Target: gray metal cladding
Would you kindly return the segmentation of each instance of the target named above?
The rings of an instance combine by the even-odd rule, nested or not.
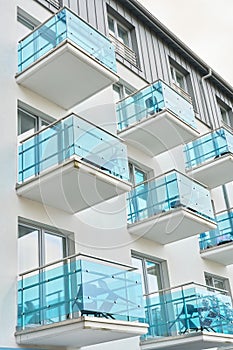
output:
[[[203,89],[201,85],[201,78],[208,73],[202,70],[202,72],[189,61],[175,47],[175,45],[171,45],[158,35],[153,27],[148,25],[142,21],[136,13],[125,6],[123,1],[115,0],[64,0],[63,4],[70,8],[85,20],[104,34],[108,36],[107,23],[107,5],[116,12],[130,24],[134,27],[138,51],[139,67],[136,67],[119,55],[117,55],[117,59],[125,65],[143,78],[149,83],[159,78],[170,84],[171,84],[171,77],[169,60],[172,60],[185,69],[189,76],[191,87],[191,92],[189,91],[194,101],[195,108],[198,113],[201,120],[210,127],[215,128],[219,126],[220,112],[217,100],[217,96],[231,108],[233,105],[232,99],[227,97],[227,95],[208,79],[205,82],[205,92],[207,96],[208,104],[203,97]]]

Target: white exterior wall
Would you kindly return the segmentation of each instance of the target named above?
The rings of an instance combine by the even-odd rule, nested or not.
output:
[[[125,263],[131,263],[131,250],[167,261],[170,281],[171,286],[191,281],[204,283],[204,271],[228,278],[233,287],[233,266],[228,267],[202,259],[199,252],[198,237],[193,237],[171,244],[164,246],[143,238],[139,238],[128,233],[126,221],[126,207],[125,194],[119,197],[98,205],[75,215],[68,214],[64,212],[24,198],[19,198],[16,193],[15,188],[17,173],[17,99],[57,119],[67,114],[65,110],[30,91],[17,85],[14,78],[17,67],[17,41],[29,31],[16,21],[16,5],[21,7],[42,22],[50,16],[47,10],[30,0],[5,1],[1,0],[1,4],[5,9],[2,17],[0,34],[1,48],[0,62],[1,72],[1,105],[2,133],[0,141],[0,152],[1,170],[0,183],[1,205],[0,215],[2,243],[0,249],[0,347],[17,347],[14,336],[16,322],[17,304],[16,296],[17,280],[17,220],[18,216],[73,232],[75,239],[76,252],[81,252]],[[79,105],[73,111],[111,132],[116,134],[116,116],[114,111],[113,96],[111,88],[107,89]],[[129,146],[128,151],[129,158],[138,162],[154,170],[154,176],[175,168],[184,172],[184,159],[181,145],[173,150],[152,158]],[[139,350],[139,342],[137,337],[133,339],[90,347],[90,350],[120,349]],[[118,73],[121,79],[138,89],[147,83],[118,63]],[[220,188],[211,191],[215,204],[216,212],[226,208]],[[227,185],[232,206],[233,206],[233,186]],[[206,133],[206,127],[199,122],[199,132]]]

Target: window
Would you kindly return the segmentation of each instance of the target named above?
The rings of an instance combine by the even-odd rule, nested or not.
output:
[[[108,21],[109,33],[116,38],[123,44],[129,47],[132,47],[131,42],[130,32],[128,28],[125,27],[120,23],[113,17],[109,15],[108,16]]]
[[[17,8],[17,21],[26,27],[31,30],[34,30],[39,24],[40,26],[40,22],[25,11],[22,9],[18,7]]]
[[[194,98],[194,94],[192,86],[191,78],[189,72],[187,71],[181,66],[171,58],[169,58],[172,87],[183,97],[189,102],[193,104],[195,109]]]
[[[132,254],[132,265],[138,269],[138,271],[141,275],[143,291],[143,294],[147,296],[145,300],[145,304],[149,307],[146,310],[146,322],[153,326],[153,331],[154,335],[160,336],[164,335],[164,331],[159,326],[157,327],[158,322],[163,323],[167,316],[164,306],[163,294],[156,294],[156,299],[161,296],[161,304],[159,301],[157,305],[152,307],[151,300],[155,301],[155,295],[151,298],[148,294],[156,292],[169,286],[169,282],[168,275],[167,266],[166,262],[148,257],[142,256],[138,253],[134,252]]]
[[[136,255],[138,254],[132,254],[132,265],[137,268],[142,278],[143,294],[147,294],[161,290],[164,286],[164,284],[162,278],[162,267],[161,263],[155,260],[139,256]]]
[[[138,184],[143,182],[147,180],[149,176],[148,173],[150,172],[147,170],[142,169],[141,167],[131,162],[129,162],[129,167],[130,181],[133,185],[134,186],[138,185]]]
[[[132,88],[130,88],[122,84],[114,84],[113,87],[114,98],[114,102],[117,102],[122,99],[130,95],[134,92],[134,89]]]
[[[138,52],[137,49],[135,32],[134,27],[123,18],[122,18],[113,10],[109,8],[108,19],[107,17],[110,38],[115,48],[116,52],[126,60],[132,64],[136,66],[138,65],[136,52]]]
[[[134,186],[138,186],[128,194],[128,199],[127,203],[128,207],[128,212],[130,216],[129,219],[134,221],[135,220],[142,219],[149,216],[152,209],[151,202],[151,192],[148,184],[146,181],[150,178],[151,173],[153,172],[148,169],[143,168],[136,164],[129,162],[129,169],[130,181]]]
[[[218,276],[213,275],[206,273],[205,274],[205,281],[206,285],[211,287],[219,289],[223,291],[228,291],[230,290],[229,283],[228,279]],[[210,289],[211,291],[211,288]]]
[[[18,268],[20,273],[30,270],[61,259],[68,255],[68,248],[69,248],[67,236],[64,235],[51,228],[44,227],[39,225],[20,223],[18,227]]]
[[[229,126],[233,128],[233,112],[229,106],[219,99],[217,97],[217,100],[220,112],[221,118],[223,122],[224,123]]]
[[[63,0],[34,0],[37,2],[49,9],[53,11],[55,11],[62,7],[63,5]]]
[[[171,69],[172,82],[177,86],[185,91],[187,91],[187,87],[185,75],[176,68],[171,65],[170,69]]]
[[[52,122],[53,122],[52,118],[42,115],[42,113],[40,117],[40,112],[32,109],[33,108],[21,106],[19,103],[18,110],[18,131],[19,141],[24,139],[32,135],[36,132],[42,129],[47,126]]]

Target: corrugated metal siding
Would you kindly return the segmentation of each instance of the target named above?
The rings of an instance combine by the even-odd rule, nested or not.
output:
[[[217,96],[228,105],[232,107],[233,101],[228,98],[212,84],[208,79],[205,83],[205,88],[208,99],[207,103],[208,113],[203,96],[203,90],[200,83],[201,79],[201,73],[194,67],[177,52],[174,47],[170,46],[165,42],[150,28],[145,26],[145,24],[123,5],[116,0],[64,0],[64,5],[68,6],[80,16],[104,34],[108,35],[106,18],[107,12],[107,4],[116,11],[130,23],[134,26],[136,35],[139,54],[140,67],[138,68],[131,64],[122,57],[117,54],[117,59],[147,81],[151,82],[159,78],[171,84],[171,80],[169,64],[169,56],[185,69],[190,75],[195,103],[196,108],[201,120],[211,127],[215,128],[219,126],[220,113],[216,98]]]

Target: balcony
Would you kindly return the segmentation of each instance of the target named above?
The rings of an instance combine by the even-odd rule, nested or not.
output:
[[[164,175],[139,184],[128,194],[128,229],[130,233],[155,241],[161,244],[166,244],[180,240],[204,232],[201,228],[216,229],[209,190],[184,175],[176,171],[172,171]]]
[[[161,153],[193,139],[199,135],[196,129],[195,115],[192,104],[168,85],[161,81],[157,81],[129,96],[117,103],[118,129],[121,136],[135,147],[143,151],[150,156],[155,156]]]
[[[115,136],[74,114],[72,114],[56,122],[25,140],[20,143],[18,154],[18,175],[17,194],[32,200],[38,201],[42,203],[71,213],[75,213],[111,198],[115,197],[130,190],[131,186],[128,180],[128,168],[127,149],[125,145]]]
[[[233,209],[216,214],[217,229],[201,234],[199,240],[201,255],[202,257],[224,265],[228,265],[233,264]]]
[[[189,175],[201,182],[206,184],[211,189],[229,182],[233,180],[233,133],[224,128],[220,128],[199,138],[194,141],[187,144],[184,150],[186,158],[186,170]]]
[[[142,350],[168,349],[177,350],[198,350],[219,347],[233,344],[233,314],[232,301],[230,296],[222,291],[193,283],[189,283],[174,288],[158,291],[147,296],[146,301],[146,320],[149,324],[149,331],[146,336],[142,338],[141,347]]]
[[[19,42],[18,51],[18,72],[16,76],[16,82],[66,109],[70,108],[109,86],[118,80],[116,74],[116,61],[114,48],[110,40],[92,27],[67,8],[61,10]]]
[[[148,328],[147,324],[138,322],[138,319],[145,321],[145,312],[142,297],[142,285],[139,273],[131,267],[82,255],[75,255],[20,275],[18,285],[18,319],[17,330],[15,334],[17,343],[21,345],[60,346],[77,348],[145,334]]]

